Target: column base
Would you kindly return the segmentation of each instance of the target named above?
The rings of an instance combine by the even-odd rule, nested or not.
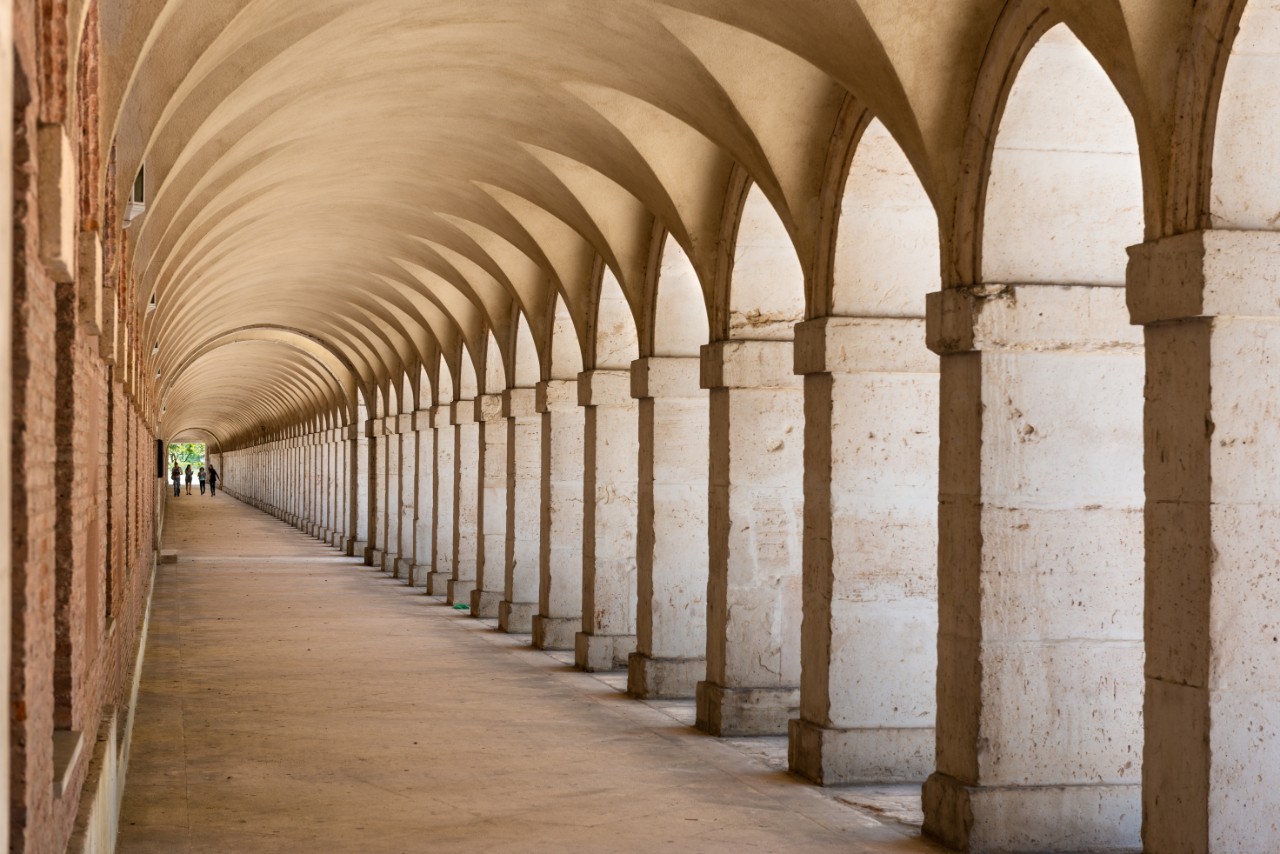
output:
[[[969,851],[1027,851],[1050,852],[1103,851],[1141,851],[1141,788],[1139,784],[987,787],[969,786],[946,774],[933,773],[923,785],[924,833],[954,848]]]
[[[627,669],[629,656],[634,652],[636,644],[636,635],[609,635],[578,632],[575,636],[575,666],[589,672],[602,672]]]
[[[498,617],[500,630],[508,633],[519,634],[531,633],[533,620],[537,607],[537,603],[530,603],[502,601],[499,605]]]
[[[344,553],[350,557],[363,557],[364,551],[368,544],[357,540],[353,537],[348,537],[344,545]]]
[[[397,554],[394,553],[384,552],[382,556],[381,569],[388,574],[392,574],[397,560],[399,559]]]
[[[800,701],[799,688],[729,688],[708,681],[698,682],[696,689],[696,728],[717,736],[786,735],[790,718],[798,714]]]
[[[690,698],[695,696],[697,684],[705,679],[706,665],[705,658],[674,659],[664,658],[654,658],[636,651],[628,657],[628,693],[638,698]]]
[[[367,548],[365,554],[365,564],[381,569],[382,565],[383,553],[381,550],[374,548]]]
[[[451,574],[443,572],[432,571],[426,574],[426,591],[427,595],[438,596],[445,596],[448,591],[448,587],[451,581]]]
[[[820,785],[902,783],[922,783],[935,768],[935,728],[875,728],[841,729],[823,727],[802,719],[794,719],[789,722],[788,758],[790,771]]]
[[[466,603],[470,608],[470,602],[471,594],[474,589],[475,579],[454,579],[450,578],[447,587],[447,600],[448,604],[452,605],[460,603]]]
[[[411,561],[402,557],[397,557],[392,567],[392,576],[397,579],[403,579],[408,580],[411,576],[412,569],[413,565]]]
[[[535,648],[547,650],[566,650],[575,648],[576,633],[581,629],[581,617],[551,617],[538,614],[532,618],[532,644]]]
[[[471,616],[486,619],[494,619],[498,617],[498,610],[502,594],[497,592],[478,590],[471,591],[470,597],[470,606]]]
[[[408,566],[406,581],[412,587],[425,589],[427,585],[430,569],[429,565],[410,563]]]

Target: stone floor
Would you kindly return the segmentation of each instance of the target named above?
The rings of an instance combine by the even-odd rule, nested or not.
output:
[[[164,547],[179,550],[179,563],[159,566],[119,840],[122,854],[195,852],[656,851],[765,851],[940,852],[919,837],[916,789],[822,791],[785,774],[785,744],[779,739],[720,741],[692,730],[689,703],[638,703],[619,692],[620,676],[578,673],[567,656],[533,651],[526,637],[506,635],[330,550],[271,517],[222,495],[169,500]]]

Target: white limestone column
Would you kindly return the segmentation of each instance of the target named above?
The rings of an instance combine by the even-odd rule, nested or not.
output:
[[[708,520],[709,393],[700,387],[700,362],[699,358],[646,358],[633,363],[631,378],[632,393],[639,401],[639,432],[637,518],[637,650],[629,658],[628,693],[638,697],[692,697],[706,673],[706,599],[708,576]]]
[[[499,607],[499,627],[510,633],[531,633],[534,614],[538,611],[539,561],[541,538],[542,452],[542,416],[537,409],[535,388],[513,388],[503,393],[503,411],[507,424],[507,534],[504,574],[504,595]]]
[[[475,588],[477,562],[479,551],[479,514],[480,464],[479,425],[476,419],[476,403],[474,399],[456,401],[452,406],[452,417],[455,433],[455,471],[456,483],[453,573],[448,589],[448,604],[470,603],[471,593]]]
[[[582,628],[582,557],[584,412],[578,404],[577,380],[554,380],[539,383],[537,390],[537,407],[542,415],[542,483],[541,502],[542,532],[540,542],[538,611],[532,623],[533,646],[543,649],[573,649],[577,632]]]
[[[384,572],[393,573],[399,554],[399,531],[401,514],[400,463],[400,416],[389,416],[385,419],[383,443],[384,502],[382,547],[383,553],[381,568]]]
[[[1280,362],[1280,311],[1276,299],[1280,233],[1205,231],[1161,240],[1131,249],[1128,295],[1133,322],[1145,325],[1147,384],[1145,419],[1146,459],[1145,739],[1143,765],[1143,841],[1145,851],[1259,854],[1276,851],[1280,833],[1280,634],[1280,422],[1276,415],[1276,367]]]
[[[414,427],[415,413],[407,413],[400,416],[398,436],[399,448],[398,485],[400,514],[397,527],[396,560],[392,568],[393,577],[411,583],[415,552],[414,547],[417,481],[417,434]]]
[[[586,671],[606,671],[625,668],[636,647],[636,561],[638,422],[638,406],[631,394],[630,371],[598,370],[580,373],[578,387],[579,403],[584,409],[583,532],[583,592],[582,629],[575,637],[575,664]]]
[[[367,422],[368,443],[365,449],[368,457],[367,471],[368,513],[368,546],[365,552],[365,564],[377,567],[381,567],[383,517],[385,502],[385,481],[382,470],[385,456],[384,425],[383,419],[379,418]]]
[[[480,529],[475,588],[471,595],[470,612],[472,617],[497,619],[505,585],[505,568],[507,505],[507,425],[502,410],[502,394],[482,395],[476,399],[475,416],[478,423],[481,485],[478,516]]]
[[[819,784],[923,781],[934,768],[935,673],[937,666],[937,485],[938,359],[926,348],[924,319],[831,317],[796,326],[796,373],[805,376],[805,462],[804,601],[800,718],[790,721],[789,764],[793,771]]]
[[[956,848],[979,850],[1067,851],[1134,848],[1139,844],[1142,723],[1142,413],[1144,362],[1140,333],[1128,324],[1123,287],[1008,285],[949,289],[928,299],[928,345],[941,355],[939,514],[939,645],[936,771],[924,785],[925,832]]]
[[[733,340],[703,347],[702,385],[710,390],[709,551],[707,677],[697,687],[697,727],[715,735],[783,734],[799,707],[801,597],[801,552],[803,489],[803,384],[794,374],[791,341]]]
[[[413,564],[410,570],[409,580],[412,586],[425,589],[431,572],[435,530],[434,517],[436,502],[435,467],[435,434],[432,428],[432,414],[430,410],[421,410],[414,413],[414,439],[416,447],[415,486],[416,503],[413,530]]]
[[[454,426],[451,422],[452,407],[448,405],[432,407],[431,421],[434,438],[434,461],[436,486],[435,499],[433,548],[431,564],[432,568],[427,581],[427,594],[435,596],[447,596],[449,582],[453,576],[456,479],[454,460],[456,443]]]
[[[369,479],[370,447],[369,432],[372,421],[350,425],[348,450],[350,479],[348,492],[352,510],[351,527],[352,533],[348,546],[348,555],[364,559],[370,542],[370,503],[372,486]]]

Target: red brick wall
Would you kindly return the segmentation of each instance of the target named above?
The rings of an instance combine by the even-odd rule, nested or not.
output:
[[[62,852],[72,831],[94,739],[106,705],[126,705],[154,558],[155,481],[150,388],[123,379],[140,375],[138,354],[117,352],[117,365],[104,361],[105,348],[79,313],[77,282],[57,283],[40,258],[38,123],[61,123],[70,135],[81,172],[78,219],[82,229],[100,229],[106,256],[114,264],[105,275],[120,295],[121,331],[137,329],[127,296],[130,286],[113,198],[100,199],[104,184],[97,174],[104,157],[97,136],[96,55],[82,55],[68,93],[69,44],[80,44],[92,54],[98,49],[95,34],[68,34],[65,0],[19,0],[15,4],[14,225],[12,506],[11,754],[11,851]],[[53,739],[55,728],[82,731],[86,742],[63,797],[54,799]],[[96,27],[96,4],[89,9],[88,27]]]

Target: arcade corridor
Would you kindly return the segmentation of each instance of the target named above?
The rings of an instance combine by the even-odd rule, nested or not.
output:
[[[172,500],[167,507],[165,547],[178,551],[179,562],[159,567],[118,847],[121,854],[307,851],[323,852],[661,850],[677,845],[681,851],[939,851],[890,819],[882,822],[669,717],[654,704],[627,701],[606,683],[528,645],[528,637],[501,633],[324,546],[230,497]]]

